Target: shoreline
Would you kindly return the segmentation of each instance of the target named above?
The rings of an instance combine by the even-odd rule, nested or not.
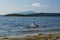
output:
[[[60,32],[54,32],[56,33],[52,32],[54,33],[50,33],[42,34],[41,33],[35,34],[29,34],[19,37],[21,36],[16,37],[18,36],[10,36],[4,37],[0,37],[0,40],[45,40],[46,39],[50,40],[59,39],[60,40]]]

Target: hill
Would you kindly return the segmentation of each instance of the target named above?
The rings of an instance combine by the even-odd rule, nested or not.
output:
[[[4,16],[60,16],[60,13],[38,13],[26,14],[19,14],[15,13],[17,14],[7,14]]]

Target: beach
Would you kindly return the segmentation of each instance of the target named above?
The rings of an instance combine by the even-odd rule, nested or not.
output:
[[[47,34],[32,34],[22,37],[0,37],[0,40],[60,40],[60,33],[49,33]]]

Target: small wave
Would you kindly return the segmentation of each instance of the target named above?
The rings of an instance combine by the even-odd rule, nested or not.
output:
[[[60,31],[60,29],[55,29],[43,30],[37,30],[31,29],[33,30],[21,30],[16,32],[49,32],[54,31],[52,32],[56,31]]]

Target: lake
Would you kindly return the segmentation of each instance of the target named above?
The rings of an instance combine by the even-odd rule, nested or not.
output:
[[[0,36],[16,36],[29,34],[38,33],[43,33],[56,32],[60,32],[60,17],[24,17],[10,16],[11,17],[7,16],[0,16]],[[31,28],[27,25],[31,25],[33,23],[31,22],[34,22],[38,25],[40,26],[36,28]]]

